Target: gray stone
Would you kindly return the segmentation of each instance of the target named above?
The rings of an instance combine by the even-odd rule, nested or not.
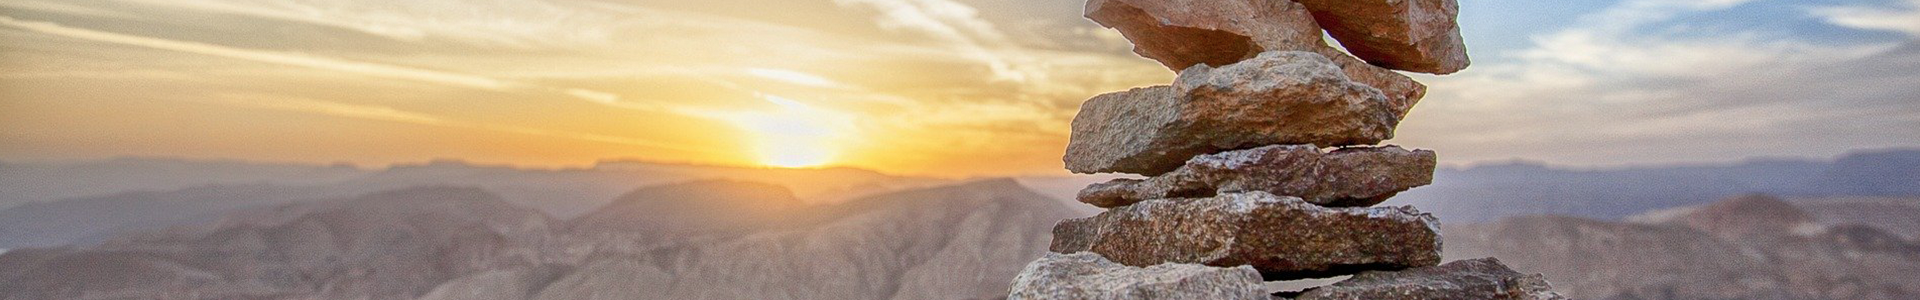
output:
[[[1200,66],[1183,71],[1173,85],[1142,88],[1097,96],[1083,104],[1072,124],[1072,136],[1064,159],[1069,170],[1080,173],[1118,172],[1155,175],[1173,171],[1194,155],[1280,144],[1310,144],[1326,146],[1373,144],[1391,137],[1400,120],[1379,90],[1351,81],[1323,56],[1306,52],[1269,52],[1250,60],[1218,68]]]
[[[1338,208],[1319,207],[1294,197],[1282,197],[1255,191],[1242,193],[1227,193],[1209,198],[1157,199],[1113,209],[1092,217],[1066,220],[1055,226],[1051,251],[1063,253],[1086,251],[1099,253],[1116,262],[1133,266],[1147,266],[1165,263],[1194,263],[1215,266],[1251,265],[1270,281],[1338,276],[1371,270],[1393,270],[1436,265],[1440,259],[1441,241],[1434,217],[1407,207]]]
[[[1539,274],[1529,275],[1516,272],[1493,258],[1454,261],[1440,266],[1418,268],[1394,272],[1365,272],[1331,285],[1309,289],[1301,293],[1296,299],[1309,300],[1357,299],[1478,299],[1501,300],[1563,300],[1567,298],[1554,292],[1548,282]]]
[[[1009,300],[1030,299],[1211,299],[1268,299],[1261,285],[1259,274],[1251,268],[1244,266],[1229,268],[1212,267],[1192,264],[1164,264],[1147,267],[1132,267],[1112,262],[1095,253],[1080,252],[1069,254],[1050,253],[1030,264],[1015,278],[1008,296]]]
[[[1354,207],[1375,205],[1402,191],[1431,183],[1437,157],[1432,151],[1422,150],[1411,151],[1395,146],[1342,148],[1327,153],[1312,145],[1275,145],[1264,147],[1197,156],[1175,171],[1146,179],[1117,179],[1087,187],[1079,193],[1078,201],[1101,207],[1111,208],[1151,199],[1187,197],[1208,197],[1222,192],[1263,191],[1277,195],[1300,197],[1309,202],[1324,206]]]

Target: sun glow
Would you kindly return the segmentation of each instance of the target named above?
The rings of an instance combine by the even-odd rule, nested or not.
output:
[[[754,76],[789,83],[813,87],[824,88],[843,88],[845,85],[827,78],[797,71],[781,69],[755,68],[746,70],[748,74]]]
[[[778,111],[739,113],[726,118],[750,133],[756,146],[757,158],[760,164],[776,167],[791,168],[818,167],[834,163],[839,153],[838,144],[844,141],[852,127],[852,118],[846,114],[813,107],[794,100],[772,95],[760,94],[760,98],[781,107]]]

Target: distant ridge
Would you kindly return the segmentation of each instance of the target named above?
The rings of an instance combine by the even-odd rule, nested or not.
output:
[[[995,179],[867,196],[835,204],[804,204],[780,185],[728,180],[698,180],[638,189],[579,218],[562,221],[510,203],[484,189],[440,186],[383,191],[350,198],[293,203],[226,214],[212,222],[123,236],[97,246],[20,250],[0,256],[0,299],[227,298],[310,299],[947,299],[992,298],[1006,293],[1007,284],[1024,263],[1045,253],[1054,222],[1080,213],[1008,179]]]
[[[362,170],[341,166],[261,164],[224,161],[209,162],[163,159],[121,159],[92,163],[45,165],[0,165],[0,200],[59,194],[92,195],[55,199],[38,199],[15,205],[0,204],[0,248],[43,247],[98,241],[102,235],[124,227],[160,227],[177,222],[201,220],[236,210],[312,200],[353,196],[378,191],[421,186],[463,186],[480,188],[518,205],[534,208],[556,217],[569,218],[595,208],[618,196],[640,187],[679,182],[717,179],[762,182],[787,187],[798,200],[808,203],[832,203],[868,195],[953,182],[943,179],[894,176],[866,170],[843,168],[815,169],[782,169],[652,164],[645,168],[518,169],[506,166],[475,165],[455,160],[439,160],[418,164],[399,165],[379,170]],[[39,188],[37,194],[12,192]]]
[[[1725,165],[1695,165],[1596,170],[1569,170],[1522,162],[1461,168],[1444,168],[1436,172],[1434,184],[1405,192],[1387,204],[1413,204],[1451,222],[1486,222],[1509,216],[1552,214],[1614,220],[1648,210],[1705,203],[1736,195],[1762,193],[1787,197],[1874,196],[1920,196],[1920,166],[1920,149],[1893,149],[1855,152],[1829,162],[1806,160],[1765,159]]]
[[[1790,201],[1764,195],[1743,195],[1705,204],[1629,217],[1636,222],[1616,222],[1564,216],[1530,216],[1509,218],[1487,224],[1459,224],[1444,226],[1449,260],[1494,256],[1520,270],[1544,273],[1557,289],[1576,299],[1912,299],[1920,296],[1920,279],[1910,275],[1920,271],[1920,243],[1900,237],[1894,230],[1909,229],[1860,223],[1846,214],[1814,214]],[[1822,202],[1817,206],[1845,206]],[[1909,199],[1905,205],[1920,203]]]

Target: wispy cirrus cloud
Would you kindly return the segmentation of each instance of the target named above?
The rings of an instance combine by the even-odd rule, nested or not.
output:
[[[575,88],[558,88],[505,80],[476,75],[325,57],[296,53],[247,49],[195,42],[171,40],[70,27],[50,22],[24,21],[0,15],[0,26],[10,27],[77,39],[244,60],[357,74],[369,76],[409,80],[453,86],[499,91],[534,91],[561,94],[592,102],[639,109],[659,109],[642,105],[624,105],[615,94]]]
[[[1438,148],[1449,154],[1453,163],[1524,158],[1579,165],[1640,164],[1734,160],[1754,156],[1830,156],[1856,148],[1901,145],[1888,137],[1918,137],[1907,115],[1920,110],[1920,103],[1886,100],[1894,95],[1920,92],[1920,71],[1874,65],[1898,65],[1920,57],[1920,53],[1897,51],[1914,40],[1876,40],[1835,43],[1795,34],[1676,21],[1748,6],[1772,6],[1803,13],[1809,9],[1789,1],[1739,0],[1713,1],[1628,0],[1589,14],[1569,28],[1532,36],[1532,47],[1509,51],[1513,56],[1476,60],[1476,67],[1452,77],[1420,76],[1432,86],[1428,97],[1401,128],[1399,142]]]
[[[1078,103],[1099,93],[1168,82],[1173,72],[1130,53],[1123,37],[1079,17],[1079,2],[982,0],[688,1],[457,0],[19,0],[0,4],[10,19],[0,20],[0,101],[9,106],[6,128],[33,128],[33,135],[0,136],[0,144],[70,147],[60,141],[23,139],[151,126],[89,127],[51,120],[79,118],[87,107],[139,107],[125,119],[158,123],[182,112],[165,103],[233,93],[314,102],[250,108],[468,130],[461,138],[568,144],[569,149],[483,143],[453,151],[433,146],[432,135],[410,136],[408,151],[448,156],[510,153],[538,164],[634,155],[715,163],[749,163],[770,144],[811,144],[830,136],[839,163],[905,173],[996,174],[1059,171],[1058,158]],[[1440,149],[1449,163],[1526,158],[1574,165],[1716,160],[1759,155],[1828,156],[1844,150],[1920,140],[1912,100],[1920,58],[1912,36],[1897,38],[1913,0],[1712,0],[1577,0],[1566,5],[1517,4],[1526,0],[1487,0],[1462,3],[1477,66],[1453,76],[1417,76],[1433,86],[1429,97],[1401,127],[1399,144]],[[428,126],[349,132],[319,120],[271,119],[288,133],[313,132],[325,137],[376,136]],[[719,155],[659,154],[629,146],[638,140],[690,150],[732,150]],[[129,136],[166,135],[247,150],[246,142],[180,133],[121,133]],[[770,139],[785,127],[831,128],[834,132],[800,140]],[[210,124],[263,121],[208,113],[194,120]],[[128,90],[75,88],[91,85],[140,86]],[[29,153],[57,157],[72,150]],[[1487,26],[1488,19],[1524,20]]]
[[[1008,51],[1014,46],[1009,42],[1006,34],[1002,32],[992,23],[980,18],[978,10],[965,4],[948,0],[834,0],[838,5],[867,7],[878,11],[876,21],[881,28],[919,33],[941,41],[953,47],[962,55],[979,60],[987,65],[996,79],[1027,83],[1046,80],[1046,72],[1034,67],[1036,61],[1016,51]]]
[[[292,112],[357,119],[392,122],[431,126],[485,130],[503,133],[521,134],[644,147],[673,151],[681,153],[706,153],[715,151],[685,147],[681,145],[628,137],[556,130],[482,122],[463,121],[419,112],[405,111],[386,106],[354,104],[312,99],[293,98],[270,95],[227,95],[202,101],[231,106]]]
[[[1892,5],[1847,5],[1814,7],[1810,11],[1814,14],[1824,18],[1834,24],[1862,29],[1894,31],[1916,37],[1920,37],[1920,0],[1895,1]]]
[[[256,17],[348,29],[396,39],[415,41],[430,38],[440,38],[482,45],[521,48],[543,48],[557,45],[578,46],[608,43],[621,22],[616,14],[591,6],[539,0],[492,0],[470,1],[438,0],[384,1],[273,0],[125,0],[132,3]]]

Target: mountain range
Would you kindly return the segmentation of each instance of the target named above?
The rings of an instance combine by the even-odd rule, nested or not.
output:
[[[1582,170],[1549,167],[1541,164],[1519,162],[1437,170],[1432,185],[1409,190],[1390,200],[1386,205],[1414,205],[1451,223],[1483,223],[1507,217],[1533,215],[1561,215],[1614,220],[1649,210],[1707,203],[1718,199],[1750,193],[1760,193],[1799,198],[1826,198],[1844,196],[1920,196],[1920,162],[1920,150],[1879,150],[1852,153],[1830,161],[1779,159],[1758,159],[1734,164],[1665,166]]]
[[[1811,199],[1791,202],[1769,196],[1755,194],[1734,197],[1708,204],[1653,211],[1629,217],[1627,221],[1611,221],[1563,216],[1531,216],[1510,218],[1487,224],[1448,225],[1443,228],[1448,259],[1495,257],[1519,270],[1544,273],[1558,291],[1574,299],[1915,299],[1920,293],[1920,257],[1920,243],[1910,238],[1916,232],[1901,223],[1912,223],[1912,213],[1902,220],[1847,213],[1865,208],[1902,207],[1898,212],[1913,213],[1920,209],[1920,198],[1882,199],[1867,206],[1844,208],[1870,202]]]
[[[93,246],[20,249],[0,255],[0,299],[111,299],[134,298],[195,299],[956,299],[1002,297],[1011,278],[1025,263],[1046,251],[1054,221],[1080,215],[1077,211],[1004,178],[898,192],[828,204],[804,204],[783,186],[723,180],[689,182],[638,189],[574,219],[555,219],[478,188],[424,187],[378,192],[356,197],[300,202],[233,212],[207,223],[127,232]]]
[[[569,218],[599,206],[621,194],[645,186],[709,179],[734,179],[777,184],[788,188],[806,203],[831,203],[873,194],[954,182],[948,179],[897,176],[850,168],[804,169],[773,169],[634,162],[604,162],[588,169],[526,169],[442,161],[416,165],[402,165],[379,170],[363,170],[341,166],[313,166],[147,159],[119,159],[91,163],[69,164],[0,164],[0,195],[0,199],[31,199],[0,210],[0,249],[94,243],[121,229],[158,226],[206,220],[236,210],[356,195],[401,188],[439,185],[476,187],[502,197],[505,201],[539,210],[558,218]],[[46,195],[80,195],[73,198],[51,199]],[[218,175],[196,176],[232,172],[239,175]],[[47,182],[64,182],[57,185],[40,185]],[[33,191],[25,194],[5,191]]]

